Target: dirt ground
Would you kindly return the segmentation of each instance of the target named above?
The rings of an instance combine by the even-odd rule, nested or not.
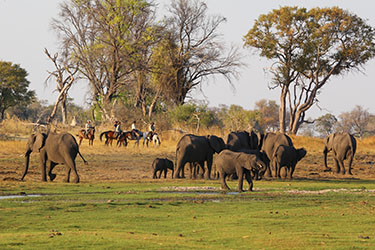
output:
[[[96,140],[93,147],[88,146],[88,141],[84,141],[83,145],[80,147],[80,151],[89,163],[88,165],[84,165],[82,161],[78,156],[76,160],[78,172],[82,183],[103,182],[117,182],[141,179],[145,180],[152,178],[152,173],[151,165],[153,160],[157,157],[168,158],[175,161],[175,143],[169,143],[156,147],[151,146],[147,148],[142,146],[135,147],[132,141],[127,148],[112,146],[104,146],[102,141]],[[297,165],[294,175],[294,179],[375,179],[375,154],[371,153],[372,150],[363,149],[357,151],[352,168],[353,175],[339,175],[333,172],[323,172],[324,167],[322,150],[309,150],[307,146],[307,156]],[[18,181],[22,175],[24,167],[24,148],[25,142],[2,142],[0,145],[0,181]],[[25,182],[40,181],[40,172],[38,155],[34,153],[31,156],[30,166],[28,174],[25,178]],[[57,175],[55,182],[62,182],[65,174],[64,170],[64,166],[58,165],[54,171]],[[333,168],[332,152],[328,158],[328,165]],[[189,177],[189,170],[185,169],[186,176]],[[170,172],[168,172],[168,178],[170,178]]]

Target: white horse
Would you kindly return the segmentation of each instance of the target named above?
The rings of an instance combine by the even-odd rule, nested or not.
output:
[[[146,141],[146,145],[148,148],[148,144],[151,140],[153,142],[154,146],[160,146],[161,142],[159,137],[157,133],[153,133],[150,139],[149,132],[143,132],[143,137],[142,135],[143,141],[143,145],[144,147]]]

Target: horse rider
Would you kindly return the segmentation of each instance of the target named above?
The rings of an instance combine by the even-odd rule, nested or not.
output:
[[[133,121],[132,125],[131,126],[131,130],[132,136],[133,138],[137,138],[139,133],[139,130],[137,130],[136,125],[136,121]]]
[[[87,120],[87,124],[86,122],[85,127],[84,134],[86,138],[87,138],[90,131],[93,127],[91,123],[91,120]]]
[[[147,137],[150,139],[152,139],[152,135],[153,136],[155,132],[154,133],[155,129],[155,125],[153,121],[149,126],[148,131]]]
[[[114,128],[114,135],[117,140],[122,131],[121,128],[121,122],[117,121],[115,121]]]

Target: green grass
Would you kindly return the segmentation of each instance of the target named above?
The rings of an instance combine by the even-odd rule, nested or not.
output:
[[[57,183],[25,183],[3,182],[0,186],[0,195],[17,194],[21,192],[28,194],[44,194],[39,197],[28,197],[0,200],[0,249],[302,249],[368,249],[375,245],[375,195],[372,191],[375,187],[375,182],[354,180],[322,181],[263,181],[255,183],[256,192],[236,194],[227,194],[217,190],[207,190],[188,192],[180,191],[174,192],[174,187],[219,187],[218,181],[194,181],[183,180],[162,182],[154,181],[116,183],[82,184],[77,185]],[[314,191],[345,188],[339,192],[327,192],[319,193]],[[237,182],[229,182],[229,187],[236,188]]]

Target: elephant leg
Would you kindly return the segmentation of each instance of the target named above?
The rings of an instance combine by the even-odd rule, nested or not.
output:
[[[56,174],[53,174],[52,171],[53,169],[57,164],[53,162],[49,161],[48,164],[48,175],[50,179],[50,181],[52,181],[56,178]]]
[[[352,175],[352,170],[351,172],[352,167],[352,163],[353,161],[354,155],[350,155],[349,157],[348,168],[348,174],[351,175]]]
[[[346,173],[345,167],[344,164],[344,160],[339,160],[338,162],[341,169],[342,176],[343,175],[347,174]]]
[[[153,179],[156,179],[157,177],[156,173],[157,174],[156,172],[158,171],[155,169],[153,173]]]
[[[168,171],[166,167],[164,170],[164,177],[166,180],[167,176],[167,171]]]
[[[289,178],[290,179],[292,179],[293,178],[293,174],[295,170],[296,165],[292,165],[292,166],[288,168]]]
[[[70,167],[66,166],[66,172],[64,180],[64,182],[69,183],[70,181],[70,174],[71,170]]]
[[[40,164],[42,179],[42,181],[47,181],[46,168],[46,161],[47,161],[45,153],[42,153],[41,151],[40,156]]]
[[[67,179],[69,183],[70,175],[71,170],[74,175],[74,179],[71,181],[74,183],[79,183],[80,179],[78,174],[77,172],[76,165],[74,159],[68,156],[67,159],[65,159],[66,166],[69,170],[68,174],[67,172],[66,181]]]
[[[275,161],[273,165],[274,166],[275,176],[275,177],[279,179],[281,178],[280,173],[281,167],[279,163]]]
[[[340,167],[339,162],[335,157],[334,159],[334,163],[336,168],[336,172],[337,174],[340,173]]]
[[[270,161],[267,165],[266,171],[265,174],[266,175],[271,178],[272,177],[272,173],[271,168],[272,167],[271,164],[272,161]]]
[[[197,168],[198,170],[202,170],[202,173],[199,174],[199,178],[202,179],[203,179],[205,175],[204,160],[203,162],[199,162]]]
[[[236,171],[238,178],[238,192],[243,192],[243,183],[244,169],[241,167],[237,168],[236,167]]]
[[[194,163],[189,163],[190,178],[191,179],[195,179],[196,177],[196,168]]]
[[[159,173],[158,177],[160,180],[163,170],[164,169],[159,169]]]
[[[247,190],[252,191],[253,191],[253,183],[250,170],[248,170],[246,171],[245,169],[245,177],[249,185],[249,189]]]
[[[213,161],[213,155],[210,155],[207,160],[207,170],[206,179],[211,179],[211,173]],[[202,162],[202,167],[204,171],[204,162]]]
[[[229,188],[225,180],[227,175],[226,173],[222,172],[220,172],[221,188],[224,190],[229,190]]]

